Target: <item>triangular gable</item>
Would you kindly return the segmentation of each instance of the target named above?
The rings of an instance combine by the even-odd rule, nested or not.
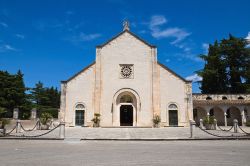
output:
[[[168,71],[172,74],[177,77],[183,81],[187,83],[191,83],[193,81],[189,81],[185,79],[176,73],[172,70],[166,66],[162,64],[159,62],[157,62],[158,64],[159,65],[163,68]]]
[[[97,48],[101,48],[105,46],[117,38],[122,35],[126,32],[128,33],[143,43],[148,46],[154,48],[156,48],[156,46],[150,44],[136,35],[130,31],[129,30],[125,30],[123,31],[106,42],[101,45],[96,46]]]

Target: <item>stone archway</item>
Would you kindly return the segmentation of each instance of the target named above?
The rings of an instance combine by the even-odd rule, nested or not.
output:
[[[131,89],[127,88],[126,89],[122,89],[116,92],[116,93],[113,98],[112,115],[112,122],[113,126],[137,126],[138,118],[138,112],[140,109],[140,99],[138,93]]]
[[[200,119],[204,119],[207,115],[207,113],[205,109],[205,108],[198,106],[196,107],[194,107],[193,112],[193,116],[194,120],[198,126],[199,124],[200,126]]]
[[[217,125],[220,126],[225,126],[224,112],[223,109],[222,109],[218,106],[213,107],[210,111],[210,116],[214,116],[214,117],[217,121]],[[213,115],[211,115],[211,110],[213,110]]]
[[[242,119],[240,109],[234,106],[232,106],[228,108],[227,111],[227,124],[231,126],[233,125],[233,120],[236,119],[238,120],[238,125],[240,125],[241,127],[242,123]]]

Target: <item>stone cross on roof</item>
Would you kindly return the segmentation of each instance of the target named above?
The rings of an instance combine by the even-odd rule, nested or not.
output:
[[[123,31],[128,30],[129,30],[129,23],[126,19],[123,23]]]

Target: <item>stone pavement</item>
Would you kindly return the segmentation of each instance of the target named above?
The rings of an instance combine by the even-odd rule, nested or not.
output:
[[[218,166],[249,166],[250,160],[249,156],[250,152],[250,141],[246,140],[236,141],[238,140],[212,141],[133,141],[70,141],[66,140],[62,141],[40,140],[0,140],[1,147],[0,154],[0,165],[3,166],[79,166],[169,166]]]

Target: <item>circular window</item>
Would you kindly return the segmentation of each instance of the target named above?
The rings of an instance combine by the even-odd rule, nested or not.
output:
[[[132,67],[130,66],[125,65],[127,66],[122,66],[121,69],[121,74],[124,78],[128,78],[131,77],[132,73]]]

